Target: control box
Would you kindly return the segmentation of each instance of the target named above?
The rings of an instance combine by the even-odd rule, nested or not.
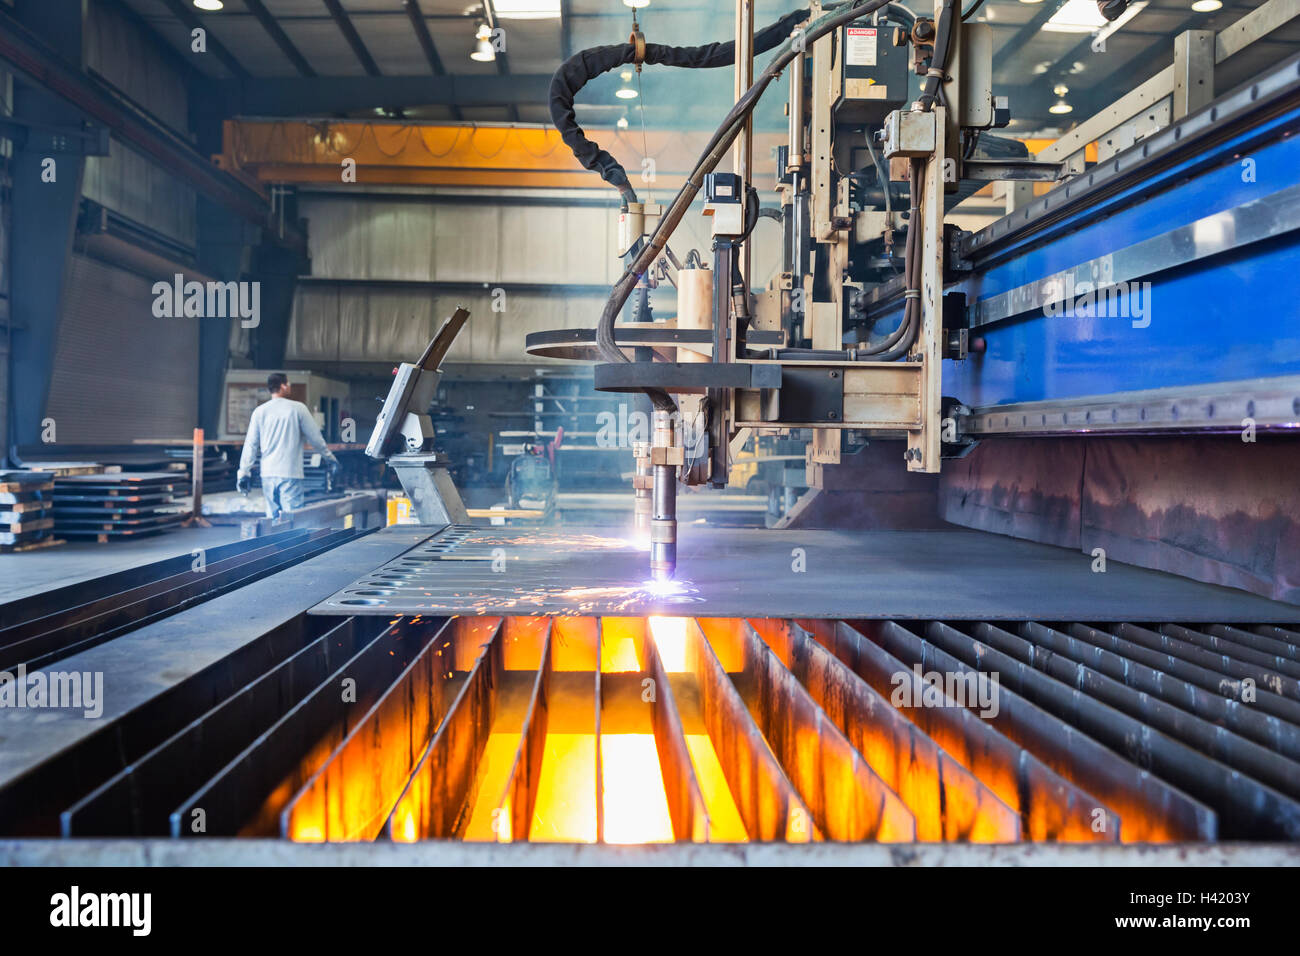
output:
[[[878,126],[888,113],[904,105],[907,101],[910,67],[908,48],[893,45],[891,28],[866,19],[850,23],[840,29],[837,35],[838,45],[837,57],[840,69],[840,95],[834,106],[836,122]]]

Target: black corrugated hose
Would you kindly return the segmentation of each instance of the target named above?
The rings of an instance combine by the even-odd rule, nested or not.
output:
[[[576,95],[590,80],[617,67],[635,62],[635,47],[631,42],[590,48],[579,52],[564,62],[554,75],[551,83],[549,104],[552,120],[565,143],[585,168],[598,172],[606,182],[620,190],[626,202],[636,202],[637,197],[622,165],[610,154],[588,138],[576,120],[574,105]],[[690,69],[708,69],[732,65],[735,58],[735,41],[691,47],[676,47],[655,43],[646,43],[644,62]],[[787,38],[794,27],[810,15],[807,9],[791,12],[754,35],[755,55],[765,53]]]

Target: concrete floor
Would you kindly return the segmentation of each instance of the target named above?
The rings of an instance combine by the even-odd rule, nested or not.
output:
[[[70,539],[64,544],[26,552],[0,554],[0,605],[36,593],[191,552],[237,541],[241,535],[238,525],[207,528],[183,528],[148,537],[114,540],[104,544],[86,540]]]

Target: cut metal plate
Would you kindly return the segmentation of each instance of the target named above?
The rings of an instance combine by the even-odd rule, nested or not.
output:
[[[1092,555],[978,531],[958,530],[903,532],[786,531],[684,526],[679,535],[677,578],[669,594],[649,582],[649,552],[639,548],[630,533],[608,528],[524,529],[451,527],[362,577],[311,609],[314,614],[535,615],[642,615],[651,614],[876,619],[1143,621],[1235,620],[1254,623],[1300,622],[1300,607],[1163,573],[1110,562],[1105,573],[1094,573]]]

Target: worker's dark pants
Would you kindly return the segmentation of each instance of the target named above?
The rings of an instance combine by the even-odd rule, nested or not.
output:
[[[262,488],[266,500],[267,516],[273,519],[278,518],[283,514],[291,513],[302,506],[304,495],[303,479],[294,478],[262,477]]]

